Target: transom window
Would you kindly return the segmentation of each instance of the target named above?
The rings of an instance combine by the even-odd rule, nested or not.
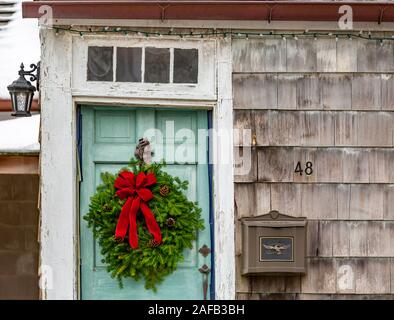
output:
[[[198,49],[163,48],[153,47],[120,47],[98,46],[88,46],[87,77],[87,81],[116,82],[153,83],[194,84],[198,84]]]

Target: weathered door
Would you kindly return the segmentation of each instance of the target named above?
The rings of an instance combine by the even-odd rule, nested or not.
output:
[[[82,168],[83,180],[81,185],[80,204],[81,274],[81,299],[203,299],[203,277],[198,269],[205,264],[210,268],[210,256],[204,258],[197,250],[205,244],[210,247],[209,208],[209,183],[207,159],[207,139],[205,135],[198,136],[199,129],[207,129],[207,111],[191,111],[139,108],[132,109],[128,108],[82,106]],[[187,194],[190,200],[197,201],[202,209],[202,216],[205,221],[205,230],[198,234],[198,238],[192,250],[185,251],[185,260],[172,275],[168,276],[155,293],[151,290],[145,290],[143,281],[137,282],[130,280],[124,281],[124,289],[119,288],[117,281],[110,277],[101,261],[100,249],[82,217],[88,210],[90,198],[95,192],[96,187],[100,184],[100,172],[115,172],[125,166],[133,155],[137,142],[140,137],[147,137],[151,140],[154,153],[154,161],[163,156],[169,165],[165,168],[168,172],[190,182]],[[152,138],[152,128],[157,130]],[[195,138],[193,143],[193,134]]]

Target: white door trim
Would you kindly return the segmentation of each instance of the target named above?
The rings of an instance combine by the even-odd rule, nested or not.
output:
[[[235,299],[235,255],[234,212],[234,195],[233,140],[233,112],[232,89],[232,64],[231,41],[223,40],[217,42],[217,91],[218,97],[217,106],[214,110],[214,127],[217,131],[216,138],[213,145],[214,167],[214,210],[215,230],[214,234],[215,238],[215,291],[216,299],[221,300],[227,299],[230,300]]]
[[[41,104],[41,152],[40,159],[41,183],[40,187],[41,201],[40,228],[39,232],[40,246],[40,299],[77,299],[77,243],[77,193],[76,186],[75,117],[71,91],[72,51],[72,38],[67,34],[56,36],[52,29],[40,29],[40,36],[42,41],[40,94]]]
[[[89,97],[73,97],[71,88],[73,67],[72,58],[72,36],[67,33],[56,35],[53,29],[41,29],[41,38],[43,42],[41,63],[42,67],[41,88],[41,188],[40,259],[40,276],[41,299],[78,299],[79,283],[78,279],[79,261],[79,253],[78,228],[79,224],[78,209],[79,204],[77,182],[76,127],[76,101],[95,104],[141,104],[141,99],[118,97],[107,98]],[[218,100],[213,110],[213,128],[220,131],[214,138],[213,144],[214,170],[213,193],[215,217],[215,299],[235,299],[234,211],[233,204],[234,195],[233,180],[232,94],[231,80],[231,42],[217,41],[216,63]],[[173,101],[166,99],[163,103],[170,106]],[[182,102],[174,100],[174,106],[181,106]],[[149,100],[144,100],[144,105],[150,105]],[[187,100],[183,106],[192,105]],[[206,103],[202,100],[201,105],[205,107]]]

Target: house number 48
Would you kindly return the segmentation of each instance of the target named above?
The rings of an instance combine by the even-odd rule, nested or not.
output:
[[[312,175],[313,173],[313,163],[309,161],[307,163],[306,161],[305,167],[306,168],[302,169],[301,162],[298,162],[297,164],[294,172],[300,174],[298,175],[302,176],[304,172],[307,175]]]

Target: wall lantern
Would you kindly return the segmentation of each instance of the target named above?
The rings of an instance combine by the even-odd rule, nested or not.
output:
[[[39,62],[37,65],[33,64],[30,65],[31,70],[25,72],[23,62],[20,67],[19,73],[19,78],[7,87],[11,97],[12,107],[13,111],[12,116],[21,117],[27,117],[31,116],[30,111],[33,99],[34,93],[36,90],[36,88],[32,85],[30,81],[36,81],[37,81],[37,88],[38,91],[39,79]],[[31,76],[29,81],[25,79],[25,76]]]

